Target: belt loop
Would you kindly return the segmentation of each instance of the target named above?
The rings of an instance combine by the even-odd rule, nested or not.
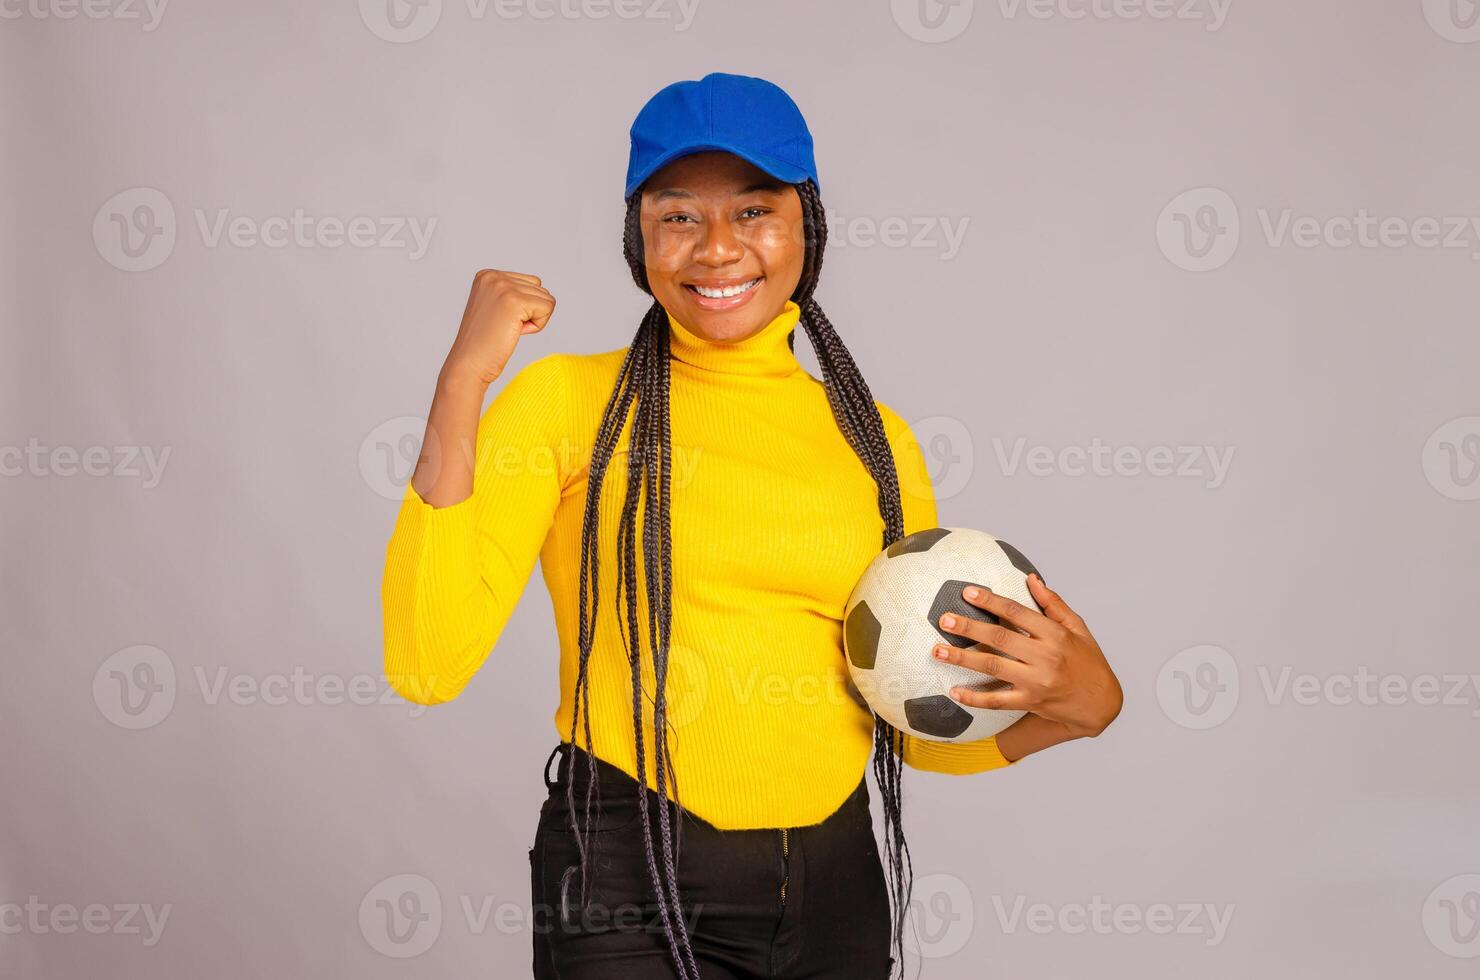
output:
[[[563,742],[558,743],[547,759],[544,768],[543,777],[547,790],[551,790],[562,784],[561,777],[567,755],[566,750],[567,743]],[[562,757],[562,762],[557,767],[555,780],[551,780],[549,773],[550,764],[558,755]]]

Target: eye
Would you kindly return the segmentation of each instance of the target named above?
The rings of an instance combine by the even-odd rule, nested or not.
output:
[[[740,214],[742,218],[751,216],[758,217],[770,213],[770,209],[762,206],[753,206],[743,210]]]
[[[692,216],[685,213],[675,213],[662,219],[664,223],[689,223],[693,221]]]

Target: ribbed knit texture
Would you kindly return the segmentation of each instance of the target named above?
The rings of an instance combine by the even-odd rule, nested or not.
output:
[[[822,384],[802,368],[788,343],[801,312],[792,302],[761,331],[736,343],[712,343],[671,318],[673,618],[668,691],[671,752],[683,806],[723,830],[817,824],[835,811],[857,784],[872,752],[873,716],[849,686],[842,644],[842,609],[864,569],[881,549],[883,527],[874,481],[837,426]],[[479,424],[473,496],[448,508],[431,508],[409,486],[389,542],[383,588],[386,676],[402,696],[426,705],[455,698],[491,654],[539,557],[557,623],[561,700],[553,718],[556,737],[569,738],[576,673],[581,530],[592,442],[626,349],[591,355],[548,354],[515,373],[495,396]],[[607,471],[601,504],[600,608],[596,611],[589,683],[594,754],[635,777],[630,670],[614,611],[617,526],[626,483],[626,432]],[[937,525],[935,501],[923,455],[904,421],[877,401],[899,470],[906,533]],[[913,768],[964,775],[1009,765],[993,739],[952,745],[907,738],[903,761]],[[652,754],[652,666],[642,619],[648,785],[656,787]],[[552,660],[555,642],[530,649],[496,648],[499,659]]]

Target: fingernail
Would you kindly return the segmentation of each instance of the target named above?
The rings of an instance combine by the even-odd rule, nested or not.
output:
[[[937,646],[933,648],[933,653],[935,657],[942,660],[947,659],[949,654],[945,647],[941,646]]]
[[[965,597],[969,599],[976,599],[981,595],[980,590],[975,587],[967,587],[964,592]]]
[[[954,616],[948,614],[942,617],[941,623],[944,628],[951,629],[956,625],[956,620]]]

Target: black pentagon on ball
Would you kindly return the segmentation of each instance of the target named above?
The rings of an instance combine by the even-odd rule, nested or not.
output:
[[[949,529],[936,527],[922,530],[903,537],[889,546],[886,550],[887,556],[891,558],[906,554],[924,552],[928,550],[950,533]]]
[[[938,738],[954,738],[963,733],[972,721],[972,715],[956,702],[943,694],[909,699],[904,702],[907,723],[914,732]]]
[[[1007,556],[1014,567],[1026,576],[1037,573],[1042,581],[1042,575],[1028,558],[1020,551],[1004,540],[997,539],[997,544]]]
[[[845,646],[848,657],[855,667],[863,669],[873,669],[876,661],[878,645],[881,633],[881,624],[865,601],[860,601],[849,613],[845,622]]]
[[[962,648],[973,646],[977,641],[943,630],[939,625],[941,616],[948,613],[993,625],[1000,623],[998,617],[988,611],[970,604],[962,597],[962,590],[971,583],[961,580],[947,580],[940,586],[932,602],[928,615],[930,624],[942,638],[954,646]]]

